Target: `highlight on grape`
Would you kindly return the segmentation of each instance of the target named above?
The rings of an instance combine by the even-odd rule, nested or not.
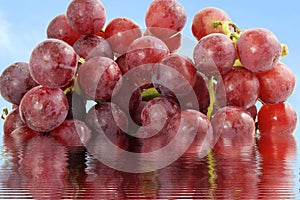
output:
[[[8,114],[2,113],[5,120],[3,129],[5,137],[10,137],[16,144],[27,143],[34,138],[51,137],[61,145],[83,147],[94,157],[109,167],[122,171],[135,173],[153,171],[167,166],[186,153],[194,153],[201,157],[212,154],[212,152],[238,154],[257,145],[255,141],[263,137],[292,136],[296,128],[297,118],[295,109],[287,102],[295,87],[295,76],[289,67],[282,62],[281,58],[288,55],[288,47],[279,41],[271,31],[264,28],[250,28],[242,30],[231,20],[230,15],[220,8],[212,7],[200,8],[192,20],[191,32],[194,38],[186,38],[182,32],[186,25],[187,17],[184,7],[176,0],[156,0],[151,2],[145,13],[145,28],[125,16],[107,20],[105,6],[98,0],[72,0],[66,8],[66,12],[53,17],[46,30],[47,37],[33,49],[28,63],[21,61],[13,63],[2,72],[0,79],[0,92],[3,99],[11,103],[12,107]],[[183,51],[187,48],[194,50],[191,56]]]

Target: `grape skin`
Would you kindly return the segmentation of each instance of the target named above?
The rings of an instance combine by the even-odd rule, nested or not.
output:
[[[3,98],[7,101],[13,104],[18,105],[19,105],[21,100],[25,93],[31,89],[32,88],[38,85],[33,79],[31,75],[30,74],[28,63],[22,62],[15,62],[17,63],[12,64],[5,69],[2,73],[0,77],[0,92]]]
[[[8,116],[6,118],[3,125],[3,130],[6,135],[11,133],[17,128],[25,125],[21,118],[19,111],[19,108],[15,108],[14,110],[10,112]]]
[[[126,18],[122,17],[124,18],[116,18],[110,21],[106,27],[105,30],[105,37],[110,44],[113,50],[117,55],[121,55],[125,53],[132,42],[136,39],[142,36],[142,32],[140,28],[132,19]]]
[[[67,20],[67,18],[65,14],[60,14],[52,19],[49,24],[46,31],[47,35],[47,38],[52,38],[62,40],[66,42],[70,45],[72,46],[81,36],[81,34],[77,33],[69,24]]]
[[[99,56],[106,57],[113,59],[114,57],[114,55],[111,47],[109,43],[103,38],[102,37],[89,35],[90,36],[83,36],[78,39],[74,44],[73,47],[75,51],[80,57],[85,59],[87,60],[93,57]]]
[[[182,30],[186,22],[187,18],[186,13],[183,7],[178,1],[174,0],[156,0],[151,3],[148,8],[146,12],[145,19],[145,23],[147,28],[152,34],[161,39],[169,38],[177,33]]]
[[[260,73],[256,73],[260,83],[260,92],[259,99],[265,103],[271,104],[275,104],[286,101],[292,94],[295,88],[295,76],[292,71],[288,68],[288,66],[279,61],[276,64],[272,69],[265,72]]]
[[[24,95],[20,104],[19,109],[20,114],[22,119],[28,127],[38,132],[48,132],[54,129],[60,125],[65,120],[68,113],[68,102],[66,96],[61,89],[57,88],[49,88],[41,86],[38,86],[33,88]]]
[[[254,28],[243,31],[236,44],[239,58],[243,66],[249,70],[253,72],[263,72],[272,69],[279,60],[281,53],[281,46],[278,40],[274,34],[270,31],[266,29],[260,28]]]
[[[78,71],[78,83],[81,89],[89,96],[94,99],[99,100],[110,100],[114,89],[118,81],[121,77],[121,71],[116,63],[112,59],[104,57],[93,57],[81,65]]]
[[[197,40],[199,40],[205,36],[212,33],[223,33],[222,28],[221,26],[215,27],[214,28],[214,23],[217,21],[231,21],[231,20],[227,13],[223,10],[219,8],[213,7],[207,7],[195,13],[192,23],[192,33]]]
[[[70,4],[68,5],[67,9],[66,14],[68,21],[68,22],[75,31],[83,35],[91,35],[96,33],[100,31],[104,26],[106,19],[106,13],[103,4],[98,0],[72,0]]]
[[[222,76],[224,88],[226,93],[226,97],[227,105],[231,105],[243,107],[247,109],[255,104],[258,98],[260,90],[260,86],[259,81],[255,74],[246,69],[242,67],[234,67],[234,68],[229,71],[229,72]],[[223,98],[223,96],[220,97]]]
[[[283,103],[273,104],[263,104],[258,113],[258,128],[261,134],[288,135],[292,135],[294,132],[296,128],[297,120],[297,114],[295,110],[292,105],[286,102],[281,102]]]
[[[198,43],[194,49],[193,55],[196,66],[200,71],[206,74],[210,71],[214,70],[215,66],[217,67],[221,74],[224,74],[232,69],[234,63],[236,58],[236,50],[231,40],[226,35],[219,33],[212,33],[200,39]],[[211,60],[213,62],[206,62]]]
[[[29,66],[30,73],[34,80],[41,85],[52,88],[60,88],[65,86],[69,84],[74,76],[76,72],[77,68],[78,56],[72,47],[66,43],[60,40],[54,39],[46,39],[37,45],[32,52],[30,57]]]

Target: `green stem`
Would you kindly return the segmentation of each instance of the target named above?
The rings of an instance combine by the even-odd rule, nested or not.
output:
[[[216,101],[215,93],[214,88],[214,77],[211,77],[208,82],[209,94],[210,100],[210,104],[208,108],[207,115],[208,119],[211,119],[213,111],[214,105]]]
[[[289,50],[287,45],[285,44],[281,44],[281,49],[282,53],[281,54],[281,58],[282,58],[288,55],[289,54]]]
[[[144,89],[142,92],[142,100],[147,101],[152,99],[156,97],[160,97],[161,95],[153,86],[152,88]]]
[[[217,185],[215,181],[217,177],[216,176],[216,162],[213,155],[212,151],[210,151],[207,156],[208,172],[209,176],[208,181],[210,185],[210,195],[213,196],[213,194],[211,193],[215,188],[216,190]]]

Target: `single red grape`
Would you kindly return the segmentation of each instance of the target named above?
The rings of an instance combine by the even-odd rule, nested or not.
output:
[[[274,34],[270,31],[266,29],[260,28],[254,28],[243,31],[237,43],[237,47],[239,58],[243,66],[249,70],[255,72],[262,72],[267,71],[274,67],[278,61],[281,55],[281,46],[278,40]]]
[[[68,21],[68,22],[75,31],[83,35],[91,35],[96,33],[100,31],[104,26],[106,19],[106,13],[103,4],[98,0],[72,0],[68,6],[67,9],[66,14]]]
[[[117,55],[121,55],[125,53],[132,42],[136,39],[142,36],[142,32],[139,26],[132,20],[128,18],[116,18],[110,21],[106,27],[105,30],[105,37],[110,44],[113,50]]]
[[[223,10],[219,8],[213,7],[207,7],[197,12],[194,16],[192,23],[192,32],[196,39],[199,40],[203,37],[209,34],[214,33],[223,33],[222,28],[221,26],[215,27],[214,24],[217,21],[231,21],[231,20],[227,13]]]
[[[19,108],[17,108],[15,109],[9,113],[4,122],[3,127],[4,134],[10,134],[17,128],[25,125],[21,118],[19,111]]]
[[[61,40],[53,39],[46,39],[35,47],[31,54],[30,58],[29,67],[30,73],[34,80],[41,85],[48,87],[55,88],[60,88],[65,86],[69,84],[72,80],[76,72],[77,68],[78,56],[75,52],[73,48],[69,45]]]
[[[7,67],[2,73],[0,77],[0,92],[3,98],[7,101],[14,104],[19,105],[21,100],[25,93],[31,89],[32,88],[38,85],[33,79],[31,75],[30,74],[28,63],[21,62],[17,62]]]
[[[265,134],[286,135],[290,135],[294,133],[296,127],[297,121],[297,115],[295,110],[292,105],[286,102],[281,102],[283,103],[273,104],[266,104],[262,105],[262,106],[258,112],[258,128],[261,134]]]
[[[260,83],[260,92],[259,97],[262,102],[270,104],[275,104],[286,101],[292,94],[295,88],[295,76],[292,71],[288,68],[288,66],[279,61],[280,62],[277,62],[273,68],[265,72],[260,73],[256,73]]]
[[[19,107],[20,113],[22,119],[28,127],[38,132],[48,132],[54,129],[60,125],[65,120],[68,113],[68,101],[65,94],[61,89],[55,88],[49,88],[41,86],[38,86],[33,88],[24,95],[21,102]]]
[[[58,39],[65,41],[67,43],[72,46],[79,37],[81,37],[81,34],[77,33],[69,24],[67,20],[67,18],[65,14],[61,14],[52,19],[47,28],[47,38],[51,38]]]
[[[161,39],[169,38],[177,33],[182,30],[186,22],[186,17],[187,19],[186,13],[182,5],[176,0],[156,0],[151,2],[146,12],[145,21],[147,29],[154,35]]]

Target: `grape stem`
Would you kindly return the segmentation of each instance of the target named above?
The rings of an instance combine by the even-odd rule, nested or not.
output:
[[[236,43],[240,36],[242,31],[239,28],[235,23],[228,21],[217,21],[214,23],[214,27],[217,28],[219,26],[223,27],[222,28],[223,33],[229,37],[233,42],[234,43]],[[232,29],[233,27],[233,31]]]
[[[161,95],[153,86],[152,88],[144,89],[142,92],[142,99],[143,101],[147,101],[152,99],[156,97],[160,97]]]
[[[4,108],[2,111],[1,117],[2,121],[3,119],[4,121],[9,113],[8,108]]]
[[[213,111],[214,105],[216,101],[215,93],[214,88],[214,78],[213,76],[209,79],[208,83],[209,93],[210,100],[210,104],[207,111],[207,115],[208,119],[211,119]]]

